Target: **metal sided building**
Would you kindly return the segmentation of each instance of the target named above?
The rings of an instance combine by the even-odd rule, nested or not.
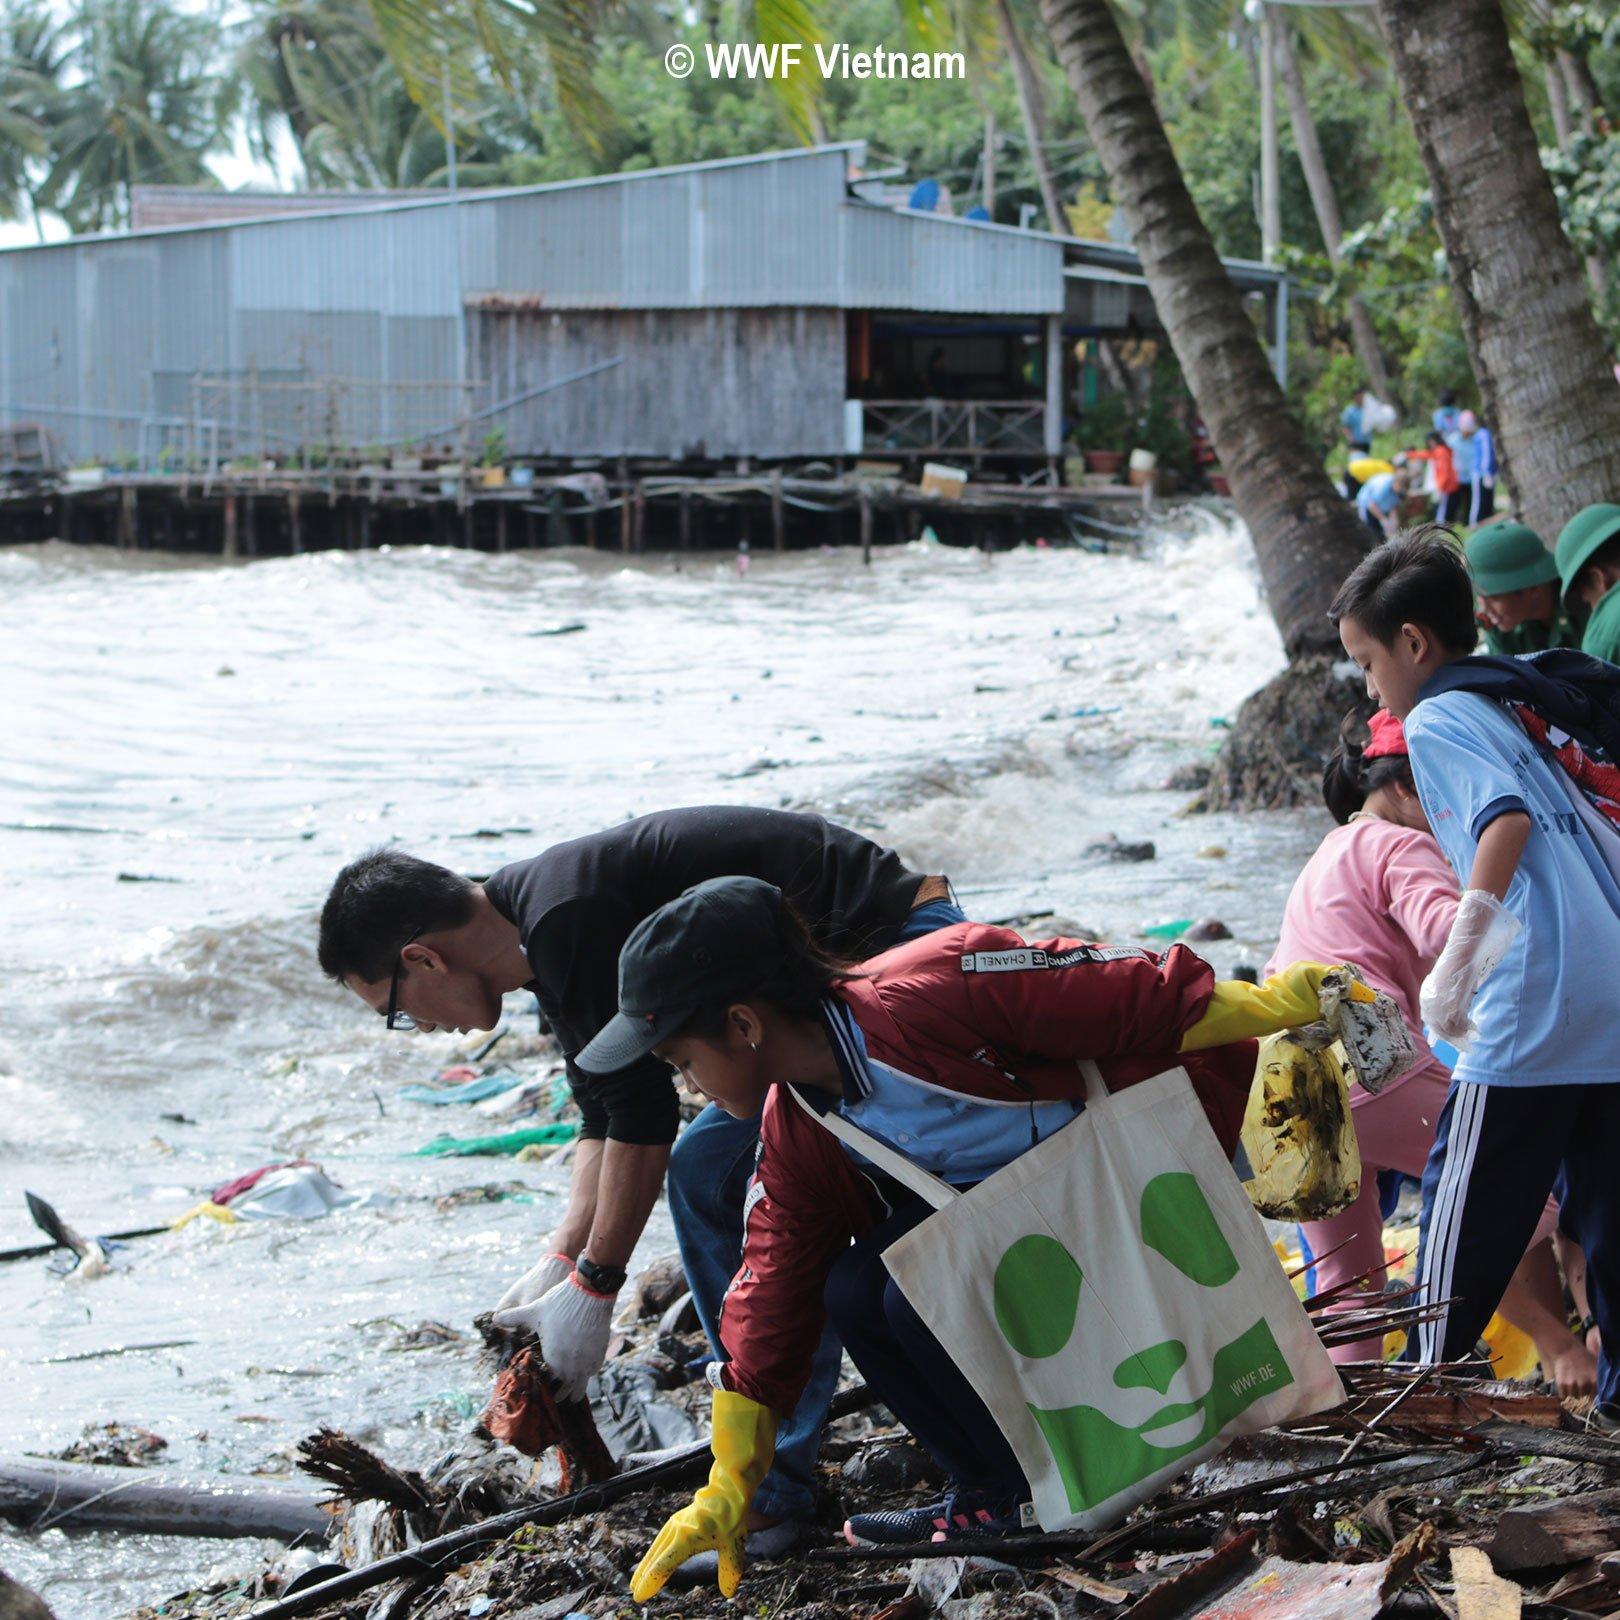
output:
[[[564,462],[601,458],[687,464],[956,450],[968,456],[1057,456],[1066,423],[1065,360],[1078,336],[1158,330],[1138,265],[1129,250],[894,206],[862,194],[860,142],[527,187],[217,220],[0,251],[0,424],[30,421],[50,429],[64,458],[142,465],[429,448],[474,454],[497,429],[505,457]],[[1275,341],[1286,317],[1286,281],[1275,270],[1229,263],[1234,280],[1266,297]]]

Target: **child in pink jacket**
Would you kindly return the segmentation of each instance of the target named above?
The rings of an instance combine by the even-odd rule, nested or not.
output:
[[[1350,1207],[1332,1219],[1304,1224],[1305,1238],[1315,1256],[1315,1287],[1319,1292],[1366,1273],[1370,1292],[1383,1288],[1385,1265],[1377,1177],[1386,1168],[1421,1177],[1450,1080],[1449,1070],[1427,1045],[1418,1011],[1420,985],[1446,943],[1459,902],[1455,875],[1432,834],[1414,788],[1401,721],[1381,709],[1370,718],[1365,747],[1343,738],[1324,769],[1323,797],[1339,826],[1327,835],[1296,881],[1285,907],[1280,939],[1266,974],[1299,960],[1349,961],[1400,1006],[1420,1059],[1413,1069],[1374,1096],[1352,1085],[1351,1105],[1362,1159],[1361,1193]],[[1542,1354],[1543,1369],[1568,1394],[1595,1389],[1595,1362],[1561,1317],[1552,1257],[1540,1244],[1556,1227],[1557,1207],[1550,1203],[1504,1310],[1531,1335]],[[1337,1362],[1379,1359],[1382,1341],[1372,1338],[1333,1349]]]

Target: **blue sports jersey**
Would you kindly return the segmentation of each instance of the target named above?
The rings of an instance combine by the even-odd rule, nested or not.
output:
[[[1608,835],[1579,809],[1567,777],[1499,703],[1475,693],[1448,690],[1422,700],[1404,722],[1414,779],[1433,831],[1462,886],[1466,888],[1481,833],[1495,817],[1510,811],[1525,811],[1532,829],[1504,903],[1523,925],[1505,959],[1481,986],[1469,1013],[1479,1033],[1454,1070],[1457,1080],[1516,1086],[1620,1082],[1620,1044],[1614,1029],[1616,966],[1620,961],[1620,885],[1593,837]]]

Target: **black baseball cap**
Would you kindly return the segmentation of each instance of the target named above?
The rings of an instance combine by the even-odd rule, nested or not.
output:
[[[575,1057],[576,1067],[589,1074],[612,1074],[640,1059],[704,1007],[745,995],[774,973],[785,961],[786,948],[778,926],[783,900],[780,888],[753,877],[730,876],[706,880],[642,920],[628,937],[619,957],[619,1011]]]

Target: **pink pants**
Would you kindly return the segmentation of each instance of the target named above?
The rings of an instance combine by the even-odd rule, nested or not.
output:
[[[1383,1288],[1386,1275],[1377,1176],[1389,1168],[1420,1179],[1436,1134],[1438,1118],[1449,1087],[1449,1071],[1437,1062],[1399,1083],[1394,1089],[1374,1097],[1352,1086],[1352,1109],[1362,1163],[1361,1190],[1356,1200],[1344,1211],[1328,1220],[1304,1223],[1303,1231],[1313,1254],[1326,1257],[1315,1262],[1315,1292],[1320,1293],[1366,1273],[1369,1293]],[[1383,1354],[1381,1337],[1375,1337],[1332,1348],[1330,1354],[1337,1363],[1379,1359]],[[1548,1237],[1557,1225],[1558,1205],[1550,1199],[1532,1241],[1532,1246]],[[1341,1311],[1361,1308],[1353,1302],[1336,1307]]]

